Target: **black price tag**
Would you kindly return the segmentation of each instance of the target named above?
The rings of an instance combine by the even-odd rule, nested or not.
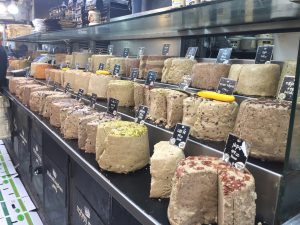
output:
[[[71,87],[70,83],[66,83],[68,84],[66,85],[64,91],[65,93],[69,93],[71,89]]]
[[[136,115],[135,122],[137,123],[144,124],[144,122],[148,113],[149,109],[147,106],[145,106],[141,105],[141,107],[140,105]]]
[[[99,69],[100,70],[104,70],[105,65],[102,63],[100,63],[99,66],[98,70]]]
[[[162,54],[163,56],[167,56],[169,54],[170,44],[164,44],[162,50]]]
[[[121,66],[117,64],[114,66],[113,75],[118,76],[119,76],[120,71],[121,67]]]
[[[129,56],[129,48],[124,48],[123,54],[123,58],[124,56],[125,58]]]
[[[273,50],[274,46],[272,45],[268,46],[262,46],[258,47],[255,60],[255,64],[264,64],[269,61],[271,61],[273,53]]]
[[[139,74],[139,68],[132,68],[131,71],[131,77],[130,75],[131,80],[134,80],[138,78]]]
[[[284,78],[282,85],[280,89],[280,92],[278,96],[278,99],[287,101],[291,101],[293,100],[294,86],[295,81],[295,77],[286,75]]]
[[[190,131],[190,127],[182,124],[177,124],[173,133],[173,135],[171,139],[170,138],[170,143],[173,145],[175,145],[182,149],[184,149],[186,145],[187,140],[189,136]]]
[[[92,95],[90,99],[90,107],[94,108],[97,100],[97,94],[93,93],[92,93]]]
[[[147,77],[146,82],[145,80],[145,85],[150,86],[154,86],[154,82],[155,82],[157,76],[157,72],[153,71],[149,71]]]
[[[225,147],[225,149],[223,155],[223,160],[236,168],[241,170],[244,169],[248,158],[248,144],[243,140],[236,136],[232,134],[229,134]]]
[[[53,90],[56,91],[57,91],[59,85],[56,81],[54,84]]]
[[[185,58],[191,59],[195,59],[196,54],[198,50],[198,47],[189,47],[186,54]]]
[[[228,64],[231,56],[232,50],[232,48],[221,48],[219,51],[217,58],[217,61],[215,62],[219,63]]]
[[[107,109],[107,113],[115,116],[117,115],[118,109],[119,100],[113,98],[109,98]]]
[[[108,51],[109,55],[113,55],[114,45],[108,45]]]
[[[80,101],[83,95],[84,91],[83,89],[79,89],[79,90],[76,96],[76,100]]]
[[[224,78],[222,77],[219,82],[218,89],[217,87],[217,92],[221,94],[232,95],[234,91],[236,85],[236,81],[235,80],[227,79],[229,78]]]

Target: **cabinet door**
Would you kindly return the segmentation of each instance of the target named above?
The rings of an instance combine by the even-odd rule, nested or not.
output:
[[[66,152],[61,148],[59,144],[54,141],[49,135],[44,132],[42,135],[42,141],[43,155],[45,156],[53,162],[55,162],[56,166],[65,174],[68,174],[68,156]]]
[[[100,217],[104,224],[109,224],[111,209],[111,198],[110,194],[99,185],[89,174],[84,171],[82,167],[75,162],[71,160],[71,184],[72,188],[73,186],[77,188],[82,194],[87,201]]]
[[[84,193],[83,195],[75,186],[72,186],[71,189],[70,210],[70,224],[73,225],[87,225],[85,224],[94,225],[105,225],[99,216],[94,209],[84,197]]]
[[[40,126],[33,120],[32,119],[31,128],[31,140],[35,140],[41,147],[42,145],[42,134],[43,132]]]
[[[24,182],[26,182],[30,180],[30,165],[31,167],[30,160],[30,153],[28,141],[28,132],[25,130],[21,129],[20,133],[19,131],[18,142],[18,152],[19,166],[19,170],[21,177]]]
[[[43,203],[43,168],[42,151],[42,147],[34,140],[32,140],[31,143],[31,161],[32,165],[31,167],[32,187],[34,188],[34,192],[36,198],[37,197],[39,201]]]
[[[63,173],[63,171],[58,168],[52,160],[45,156],[43,157],[44,169],[44,189],[43,193],[44,197],[44,209],[51,224],[56,225],[67,225],[68,212],[67,207],[67,192],[68,194],[67,185],[67,174]]]

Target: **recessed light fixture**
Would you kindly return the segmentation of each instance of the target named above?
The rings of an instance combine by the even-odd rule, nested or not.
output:
[[[7,9],[4,3],[2,2],[0,2],[0,14],[6,14],[7,13]]]
[[[16,3],[12,1],[7,7],[8,12],[14,15],[17,14],[18,14],[19,10],[16,4],[14,4]]]

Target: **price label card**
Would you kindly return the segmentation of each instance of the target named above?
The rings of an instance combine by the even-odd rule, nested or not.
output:
[[[100,63],[99,66],[98,70],[104,70],[105,65],[102,63]]]
[[[236,81],[235,80],[227,79],[229,78],[224,78],[222,77],[219,82],[218,89],[217,87],[217,92],[221,94],[232,95],[234,91],[236,85]]]
[[[198,47],[189,47],[186,54],[185,58],[191,59],[195,59],[196,54],[198,50]]]
[[[132,68],[131,71],[131,77],[130,75],[131,80],[134,80],[138,78],[139,74],[139,68]]]
[[[248,144],[243,140],[236,136],[232,134],[229,134],[225,147],[225,149],[223,155],[223,160],[238,169],[243,170],[245,167],[248,157],[249,154],[248,149]]]
[[[65,93],[69,93],[71,89],[71,87],[70,83],[67,83],[64,90]]]
[[[280,89],[280,92],[278,96],[278,99],[287,101],[291,101],[293,100],[294,86],[295,81],[295,77],[293,76],[286,75],[284,78],[282,85]]]
[[[184,149],[186,145],[187,140],[189,136],[190,131],[190,127],[185,125],[181,124],[178,123],[175,128],[172,138],[170,139],[170,143],[173,145],[175,145],[182,149]]]
[[[150,86],[154,86],[154,82],[155,82],[157,76],[157,72],[153,71],[149,71],[147,77],[146,82],[145,80],[145,85]]]
[[[221,48],[219,51],[217,58],[217,61],[215,62],[219,63],[228,64],[231,56],[232,50],[232,48]]]
[[[108,45],[108,51],[109,55],[113,55],[114,45]]]
[[[90,99],[90,107],[95,108],[95,106],[97,99],[97,94],[93,93],[92,94],[92,95]]]
[[[53,90],[56,91],[58,90],[58,87],[59,85],[56,81],[54,84]]]
[[[129,50],[131,49],[127,48],[124,48],[123,55],[123,57],[127,58],[129,55]]]
[[[117,64],[114,66],[113,75],[118,76],[119,76],[120,71],[121,67],[121,66]]]
[[[141,105],[141,107],[140,105],[136,115],[135,122],[137,123],[144,124],[144,122],[148,113],[149,109],[147,106],[145,106]]]
[[[84,91],[83,89],[79,89],[79,90],[76,96],[76,100],[80,101],[83,95]]]
[[[138,53],[138,58],[140,58],[144,55],[145,51],[145,47],[140,47]]]
[[[265,64],[267,62],[271,61],[273,54],[273,52],[274,46],[272,45],[268,46],[261,46],[257,48],[257,51],[255,60],[255,64]]]
[[[118,108],[119,100],[113,98],[109,98],[107,109],[107,113],[111,115],[116,116],[118,111]]]
[[[170,48],[170,44],[164,44],[162,50],[162,54],[163,56],[167,56],[169,53]]]

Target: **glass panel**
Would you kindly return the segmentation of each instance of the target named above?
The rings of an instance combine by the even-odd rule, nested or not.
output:
[[[300,74],[300,50],[298,54],[296,77],[295,82],[294,98],[292,106],[290,124],[288,137],[286,157],[285,161],[283,177],[281,184],[280,199],[277,216],[277,222],[281,224],[290,218],[294,216],[300,212],[300,203],[299,205],[300,191],[299,189],[300,185],[300,97],[300,86],[299,82]]]
[[[178,9],[173,9],[165,8],[136,14],[112,19],[110,23],[75,29],[54,32],[50,32],[43,34],[39,33],[19,38],[15,40],[26,40],[35,42],[42,41],[70,39],[75,40],[87,38],[94,40],[118,40],[127,38],[164,37],[194,35],[194,29],[202,29],[202,34],[212,34],[203,27],[209,29],[222,26],[246,24],[275,21],[286,21],[292,19],[298,19],[300,16],[300,5],[295,3],[284,0],[267,0],[263,1],[253,0],[247,0],[243,1],[237,0],[222,0],[224,1],[210,2]],[[226,33],[231,28],[223,27],[212,32],[221,33]],[[240,33],[242,28],[236,29]],[[271,29],[270,25],[265,29]],[[282,26],[283,30],[287,26]],[[250,28],[254,29],[253,24]],[[288,26],[291,27],[291,21]],[[259,29],[256,25],[255,29]]]

